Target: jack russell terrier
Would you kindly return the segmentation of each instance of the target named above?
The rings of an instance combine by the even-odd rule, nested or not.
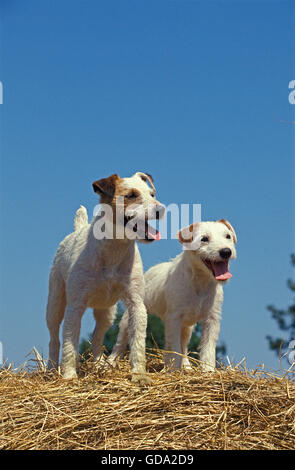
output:
[[[197,322],[202,322],[202,333],[200,351],[200,359],[203,370],[208,371],[214,371],[215,365],[216,346],[220,329],[220,323],[223,298],[223,286],[232,276],[229,271],[229,261],[236,257],[236,247],[237,237],[232,225],[227,221],[223,219],[218,221],[194,223],[178,232],[178,239],[184,248],[183,252],[170,261],[159,264],[149,269],[145,275],[145,303],[147,312],[155,314],[161,318],[165,325],[165,350],[171,352],[165,355],[165,363],[171,370],[191,367],[187,354],[187,349],[192,333]],[[108,360],[109,364],[114,364],[117,357],[124,354],[128,341],[128,318],[129,312],[127,309],[121,320],[117,342]]]
[[[64,378],[69,379],[77,377],[76,373],[80,328],[82,315],[88,307],[92,307],[96,323],[92,341],[94,360],[99,361],[102,357],[102,346],[104,335],[113,322],[116,314],[116,304],[120,298],[124,302],[129,314],[128,326],[131,353],[130,358],[132,373],[132,380],[144,384],[150,381],[146,374],[145,355],[145,344],[147,316],[144,301],[144,280],[142,263],[136,240],[149,243],[160,238],[159,232],[148,224],[148,220],[160,218],[164,215],[165,209],[155,198],[155,189],[151,175],[139,172],[130,177],[122,178],[116,175],[93,182],[93,189],[100,197],[100,202],[105,208],[106,220],[113,229],[111,236],[106,238],[97,237],[96,228],[101,220],[99,215],[94,216],[92,223],[88,223],[87,211],[83,206],[77,211],[74,224],[75,231],[68,235],[59,245],[50,274],[47,310],[47,324],[50,335],[48,368],[57,368],[59,357],[59,328],[63,319],[62,373]],[[124,228],[122,237],[116,238],[115,230]],[[141,209],[136,212],[135,207]],[[137,222],[132,225],[133,219]]]

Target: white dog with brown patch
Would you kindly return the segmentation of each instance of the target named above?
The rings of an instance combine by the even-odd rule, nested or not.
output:
[[[148,224],[148,219],[160,218],[166,209],[155,198],[155,189],[151,175],[139,172],[129,178],[121,178],[115,175],[93,182],[93,189],[101,197],[101,204],[105,205],[107,221],[112,228],[112,238],[97,239],[96,226],[101,219],[98,215],[88,224],[87,210],[82,206],[77,212],[74,225],[75,231],[66,237],[59,245],[50,274],[48,303],[47,308],[47,323],[50,335],[48,368],[54,368],[58,366],[60,344],[59,339],[59,328],[64,317],[63,332],[62,369],[63,377],[68,379],[77,377],[76,370],[81,319],[86,308],[91,307],[96,321],[92,342],[94,359],[98,361],[102,358],[102,345],[104,336],[114,319],[116,312],[116,304],[119,299],[123,300],[129,312],[129,327],[130,337],[132,380],[142,383],[148,382],[145,363],[146,311],[144,303],[144,281],[142,263],[136,240],[148,243],[160,238],[159,233]],[[123,237],[116,238],[118,228],[123,229]],[[127,228],[136,215],[137,225]],[[138,207],[142,210],[135,212]]]
[[[197,322],[202,322],[202,332],[200,352],[200,359],[203,370],[208,371],[213,371],[215,367],[216,346],[219,335],[221,314],[223,299],[223,284],[232,277],[229,271],[229,261],[237,256],[235,246],[237,239],[236,234],[231,224],[224,219],[217,221],[195,223],[179,231],[177,237],[184,247],[184,251],[169,262],[159,264],[149,269],[145,275],[145,304],[148,312],[158,315],[163,321],[165,325],[165,350],[172,352],[165,355],[165,363],[170,369],[191,368],[187,355],[187,348],[194,328]],[[110,364],[114,363],[117,357],[125,352],[128,340],[128,313],[127,309],[122,318],[117,342],[108,360]]]

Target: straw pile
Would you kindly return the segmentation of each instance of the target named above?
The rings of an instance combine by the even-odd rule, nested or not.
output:
[[[188,373],[169,373],[161,370],[162,356],[159,351],[148,356],[148,369],[153,382],[150,387],[142,388],[130,382],[130,368],[127,360],[121,360],[118,369],[103,373],[95,370],[89,361],[81,365],[79,380],[65,381],[56,373],[46,373],[41,365],[38,371],[21,371],[1,370],[0,375],[0,449],[149,449],[191,449],[295,449],[295,383],[290,379],[269,374],[264,371],[247,371],[244,364],[217,370],[214,374],[203,374],[197,369]]]

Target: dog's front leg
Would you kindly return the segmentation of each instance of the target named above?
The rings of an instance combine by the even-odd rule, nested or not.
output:
[[[165,347],[166,351],[168,351],[165,355],[165,363],[166,367],[172,371],[177,369],[181,369],[183,357],[182,355],[181,334],[181,330],[182,324],[180,315],[176,312],[167,312],[165,318]]]
[[[201,366],[203,370],[209,372],[213,372],[215,368],[216,354],[216,345],[218,340],[220,329],[220,312],[216,311],[212,311],[208,316],[203,322],[202,328],[202,332],[200,350],[200,356]]]
[[[62,365],[62,374],[65,379],[77,378],[77,374],[76,370],[77,366],[78,350],[80,329],[81,323],[81,319],[84,312],[85,308],[84,306],[73,306],[69,305],[66,307],[63,328],[63,342]]]
[[[128,309],[128,323],[129,335],[130,355],[130,359],[132,374],[132,381],[145,385],[151,383],[151,379],[146,374],[145,342],[146,338],[147,316],[147,312],[142,297],[139,295],[129,293],[123,301]]]
[[[124,354],[127,348],[128,340],[128,310],[126,310],[123,315],[120,322],[119,326],[119,330],[116,343],[113,348],[112,352],[108,358],[108,362],[112,365],[114,365],[116,361],[116,359]]]

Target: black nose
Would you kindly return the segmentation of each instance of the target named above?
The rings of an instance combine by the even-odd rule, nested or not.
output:
[[[228,248],[224,248],[219,251],[219,253],[221,257],[221,258],[226,259],[230,258],[230,257],[232,253],[232,251]]]

